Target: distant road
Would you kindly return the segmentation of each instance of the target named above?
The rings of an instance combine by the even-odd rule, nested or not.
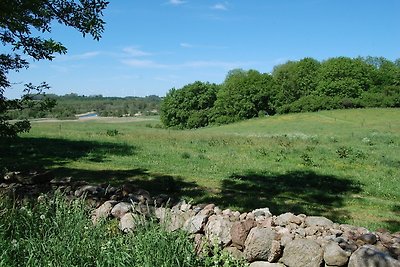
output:
[[[151,121],[158,120],[159,117],[155,116],[146,116],[142,117],[97,117],[83,118],[77,119],[63,120],[51,118],[47,118],[35,119],[29,120],[34,123],[39,122],[80,122],[95,121],[99,121],[107,123],[115,123],[132,122]]]

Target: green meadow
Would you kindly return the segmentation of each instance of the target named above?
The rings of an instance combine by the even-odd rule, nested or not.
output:
[[[104,120],[33,122],[31,131],[12,142],[1,142],[0,161],[3,169],[12,170],[45,168],[54,170],[55,175],[60,177],[71,176],[75,179],[98,183],[120,184],[131,181],[153,194],[164,193],[176,199],[185,199],[194,203],[215,203],[223,208],[245,211],[268,206],[272,213],[277,215],[288,211],[310,215],[321,215],[341,223],[347,223],[366,227],[370,229],[385,228],[393,232],[400,230],[400,109],[355,109],[282,115],[259,118],[228,125],[208,127],[195,130],[181,130],[163,129],[158,118],[136,121]]]

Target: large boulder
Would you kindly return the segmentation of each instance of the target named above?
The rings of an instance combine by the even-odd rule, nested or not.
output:
[[[169,214],[164,218],[164,222],[163,222],[165,225],[167,230],[172,231],[170,232],[182,229],[186,221],[193,215],[190,211],[186,212],[183,212],[179,211],[177,212],[173,212]]]
[[[380,251],[373,246],[369,245],[364,245],[354,252],[351,256],[349,262],[348,267],[400,267],[400,261],[399,261]]]
[[[333,222],[330,220],[324,217],[318,216],[309,216],[305,218],[305,222],[306,226],[310,227],[315,226],[319,226],[329,228],[333,226]]]
[[[113,207],[111,211],[111,215],[112,215],[116,218],[120,218],[126,214],[127,213],[131,211],[132,211],[132,204],[125,202],[120,202]]]
[[[324,253],[324,260],[327,265],[332,266],[342,266],[346,265],[348,261],[351,254],[349,251],[346,251],[341,248],[336,242],[329,242],[325,248]]]
[[[108,218],[110,216],[112,208],[118,203],[115,201],[112,200],[104,202],[101,206],[100,206],[92,212],[92,219],[93,223],[97,223],[99,220]]]
[[[273,247],[273,243],[277,236],[276,232],[268,228],[256,227],[251,229],[249,233],[245,242],[245,247],[244,252],[246,259],[250,262],[257,261],[255,260],[266,261],[271,260],[270,257],[272,255],[271,251]]]
[[[247,237],[250,231],[255,225],[255,221],[253,220],[246,220],[244,221],[234,222],[230,231],[233,245],[238,247],[242,249],[244,245]]]
[[[192,217],[191,217],[187,220],[186,221],[183,226],[183,229],[192,234],[199,233],[203,230],[203,228],[207,221],[208,217],[208,215],[198,214]]]
[[[138,215],[131,213],[127,213],[121,217],[119,224],[119,229],[125,233],[130,233],[134,231],[136,227],[140,222],[140,219]]]
[[[307,239],[296,239],[287,244],[284,250],[282,258],[279,260],[288,267],[320,267],[323,261],[323,250],[319,244],[316,241]]]
[[[299,217],[296,216],[292,213],[288,212],[280,215],[276,217],[275,221],[275,225],[281,226],[285,226],[291,223],[293,223],[297,225],[299,225],[303,222],[302,221]]]
[[[233,223],[227,219],[226,219],[221,215],[214,215],[210,217],[207,224],[205,228],[205,234],[208,240],[212,242],[216,242],[217,244],[225,246],[229,244],[231,241],[231,236],[230,231]]]

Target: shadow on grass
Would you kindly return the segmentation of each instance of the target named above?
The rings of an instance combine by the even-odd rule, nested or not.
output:
[[[96,162],[105,162],[108,155],[133,155],[137,148],[133,146],[122,144],[97,142],[95,141],[77,141],[62,139],[36,138],[17,138],[15,139],[6,139],[0,140],[0,171],[5,168],[11,171],[22,171],[34,169],[43,169],[51,167],[55,165],[62,165],[70,161],[74,161],[82,158],[86,158],[91,161]]]
[[[18,138],[14,139],[6,139],[0,140],[0,175],[2,170],[13,171],[19,171],[44,170],[51,169],[51,175],[57,178],[72,177],[72,181],[83,181],[94,184],[110,184],[116,186],[129,183],[135,187],[147,190],[153,195],[164,193],[176,199],[183,197],[191,198],[196,198],[205,193],[206,190],[200,189],[196,183],[186,181],[180,177],[174,177],[162,174],[151,173],[144,169],[114,170],[88,170],[63,167],[66,163],[83,159],[95,162],[105,162],[110,155],[125,156],[134,155],[138,148],[134,146],[117,143],[111,143],[91,141],[77,141],[62,139],[40,138]],[[47,192],[50,186],[42,186],[43,192]]]
[[[392,209],[392,211],[394,214],[399,219],[386,220],[384,221],[387,226],[387,229],[392,232],[400,231],[400,205],[394,205]]]
[[[148,191],[153,195],[162,194],[166,194],[176,200],[183,198],[195,199],[203,196],[206,194],[206,190],[198,186],[197,183],[188,181],[181,177],[167,175],[155,173],[152,173],[145,169],[114,170],[87,170],[67,168],[59,168],[53,172],[56,177],[72,176],[74,180],[84,181],[95,184],[109,184],[115,186],[119,186],[125,184],[129,184],[138,189],[144,189]]]
[[[290,211],[297,214],[302,213],[309,215],[321,215],[326,216],[333,220],[342,221],[349,215],[342,209],[346,197],[361,191],[360,185],[356,184],[351,180],[328,175],[320,175],[312,171],[292,171],[285,174],[265,174],[249,173],[240,175],[236,174],[227,179],[223,180],[220,194],[208,200],[218,203],[223,206],[231,206],[246,211],[262,207],[269,207],[272,213],[276,215]]]
[[[106,162],[110,155],[116,155],[125,156],[134,155],[139,148],[134,146],[119,143],[88,141],[76,141],[61,139],[35,138],[20,138],[11,141],[0,140],[0,171],[4,170],[17,171],[45,169],[53,169],[52,174],[57,177],[64,177],[71,176],[75,180],[81,180],[96,184],[103,183],[117,185],[128,183],[140,188],[147,190],[153,195],[164,193],[176,199],[185,198],[192,199],[196,202],[214,203],[222,208],[230,207],[242,211],[249,211],[256,208],[269,207],[272,213],[276,215],[290,211],[297,214],[302,213],[309,215],[320,215],[328,217],[332,220],[342,222],[349,218],[349,214],[343,209],[347,197],[361,192],[361,187],[350,179],[334,176],[318,174],[312,171],[295,171],[284,173],[253,173],[233,174],[222,181],[219,189],[202,187],[184,177],[179,177],[151,172],[145,169],[134,168],[126,170],[88,170],[68,168],[65,164],[72,161],[83,159],[95,162]],[[400,222],[396,220],[385,221],[389,230],[395,231],[400,229]],[[395,206],[393,212],[399,215],[400,207]]]

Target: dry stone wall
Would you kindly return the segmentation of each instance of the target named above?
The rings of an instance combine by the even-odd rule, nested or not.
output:
[[[223,210],[213,204],[193,206],[183,201],[169,208],[152,206],[148,203],[134,202],[130,203],[111,200],[105,202],[93,212],[93,221],[96,222],[100,218],[114,217],[120,220],[119,227],[123,232],[134,232],[136,225],[141,222],[141,218],[152,215],[170,231],[184,230],[191,234],[195,243],[196,250],[199,254],[207,245],[218,245],[234,257],[247,259],[251,267],[273,266],[306,267],[334,266],[365,267],[379,266],[386,267],[400,267],[400,233],[392,234],[384,230],[372,232],[365,228],[335,223],[324,217],[300,214],[296,215],[290,212],[279,215],[272,215],[268,208],[259,209],[244,213],[227,209]]]

